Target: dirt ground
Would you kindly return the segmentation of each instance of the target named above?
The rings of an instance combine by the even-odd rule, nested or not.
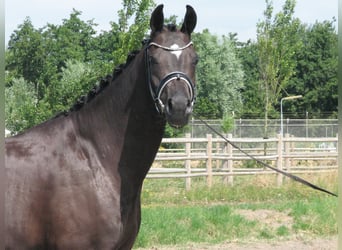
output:
[[[257,241],[255,242],[229,242],[216,245],[202,244],[197,244],[182,246],[157,247],[149,248],[151,250],[337,250],[337,240],[338,242],[337,236],[321,239],[312,239],[303,241],[301,240],[295,240],[264,242]]]

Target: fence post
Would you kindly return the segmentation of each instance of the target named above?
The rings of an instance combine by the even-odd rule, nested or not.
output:
[[[291,166],[291,162],[289,157],[288,157],[290,153],[290,142],[284,142],[283,140],[285,152],[285,156],[283,155],[281,156],[285,157],[285,167],[287,171],[290,171]],[[290,134],[288,133],[286,133],[285,136],[286,139],[289,139],[290,138]]]
[[[228,156],[228,144],[229,143],[225,142],[223,144],[223,152],[222,150],[223,155]],[[228,160],[223,160],[222,163],[222,168],[224,171],[224,173],[227,168],[228,170]],[[223,176],[222,179],[224,184],[228,183],[228,178],[227,176]],[[228,135],[224,135],[227,136],[228,138]]]
[[[221,150],[220,145],[221,147],[220,142],[216,142],[216,148],[215,153],[218,154],[219,154],[219,153]],[[218,169],[220,168],[220,160],[217,159],[215,162],[217,162],[214,164],[216,164],[215,168]],[[224,152],[224,148],[223,146],[223,150]]]
[[[227,169],[230,174],[229,176],[224,176],[223,179],[224,183],[227,183],[233,186],[233,178],[234,180],[233,173],[233,160],[229,159],[227,160],[226,160],[223,166],[223,168]],[[233,148],[231,144],[227,143],[225,143],[224,152],[225,155],[230,158],[233,156]],[[228,134],[227,137],[230,141],[232,138],[232,134]]]
[[[339,163],[339,159],[341,159],[339,156],[339,146],[338,148],[339,142],[339,136],[337,132],[336,134],[336,141],[335,146],[337,154],[336,161],[337,165],[340,166],[341,166],[341,163]],[[341,171],[340,169],[339,171]]]
[[[191,154],[191,142],[188,139],[187,141],[185,145],[186,156],[185,165],[186,172],[188,176],[187,178],[186,176],[186,190],[190,190],[191,188],[191,176],[190,178],[191,170],[191,158],[190,160]],[[190,133],[186,133],[186,138],[189,139],[191,138],[191,137]]]
[[[339,152],[338,143],[338,137],[339,139],[338,133],[336,133],[336,137],[337,141],[335,145],[336,145],[336,152]],[[337,160],[338,162],[338,158],[337,156]]]
[[[283,155],[282,157],[283,149],[283,138],[282,134],[278,134],[277,136],[278,140],[277,151],[278,156],[277,163],[277,167],[279,170],[283,170],[282,161],[283,163]],[[277,176],[277,185],[280,186],[282,185],[283,181],[283,175],[280,173],[278,173]]]
[[[207,175],[207,186],[210,187],[212,186],[212,136],[211,134],[207,134],[207,161],[206,165]]]

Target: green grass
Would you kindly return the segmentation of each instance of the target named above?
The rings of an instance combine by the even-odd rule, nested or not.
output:
[[[194,207],[196,206],[182,207],[155,208],[143,209],[142,217],[144,218],[141,226],[141,230],[136,247],[145,247],[159,245],[168,245],[181,244],[191,242],[198,242],[199,240],[203,242],[216,243],[226,240],[226,236],[228,233],[231,237],[236,238],[246,237],[255,226],[256,222],[251,222],[238,215],[234,215],[228,206],[220,205],[215,206],[208,206]]]
[[[204,243],[215,244],[230,241],[248,241],[249,239],[274,240],[290,238],[296,235],[316,236],[323,237],[337,234],[337,199],[307,188],[300,184],[288,180],[282,187],[276,188],[274,177],[237,177],[233,187],[222,184],[221,178],[215,178],[214,185],[210,188],[206,187],[204,178],[193,179],[191,191],[185,191],[184,180],[179,179],[145,180],[142,196],[142,225],[134,248],[150,248],[154,246],[169,245],[184,245],[194,243]],[[256,218],[251,219],[239,214],[239,210],[248,211],[273,211],[283,214],[291,219],[291,223],[282,223],[274,224],[272,219],[267,222],[262,219]],[[325,187],[335,192],[337,188],[337,179],[332,175],[318,177],[309,177],[314,182],[326,183]],[[274,218],[275,223],[278,218]]]

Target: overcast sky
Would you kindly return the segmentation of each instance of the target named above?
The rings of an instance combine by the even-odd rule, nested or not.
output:
[[[232,32],[238,33],[238,40],[243,41],[256,38],[256,23],[262,18],[265,7],[265,0],[189,0],[185,1],[165,0],[154,0],[158,4],[163,3],[165,16],[176,15],[183,19],[186,4],[192,5],[196,11],[198,16],[198,22],[195,31],[199,32],[207,27],[212,33],[220,35]],[[57,24],[61,24],[63,18],[68,18],[73,8],[82,12],[81,20],[94,20],[98,25],[98,30],[110,30],[109,21],[117,21],[117,12],[121,7],[121,0],[15,0],[6,0],[5,5],[5,21],[6,45],[11,34],[23,21],[29,15],[35,28],[40,28],[48,23]],[[295,16],[300,18],[302,22],[312,24],[316,21],[331,20],[334,16],[337,20],[338,12],[338,0],[297,0],[295,12]],[[275,9],[275,13],[279,12],[285,0],[273,0]]]

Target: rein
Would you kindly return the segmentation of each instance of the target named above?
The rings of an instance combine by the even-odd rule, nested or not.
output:
[[[239,151],[265,167],[275,171],[282,174],[287,177],[302,184],[314,189],[328,194],[333,196],[338,197],[338,195],[327,190],[319,187],[299,177],[292,174],[276,168],[271,166],[268,164],[256,158],[230,141],[214,128],[211,126],[205,121],[199,117],[196,118],[200,120],[200,121],[216,134],[228,143],[233,147],[239,150]]]
[[[163,46],[154,42],[149,42],[145,49],[145,61],[147,72],[147,79],[151,96],[155,105],[156,110],[159,114],[163,114],[165,110],[165,105],[160,98],[165,88],[168,84],[174,80],[181,81],[187,85],[190,92],[190,104],[192,110],[195,100],[195,89],[194,85],[189,77],[184,73],[180,71],[175,71],[171,72],[162,78],[162,79],[159,83],[158,87],[156,90],[153,86],[151,74],[151,61],[148,55],[148,50],[151,46],[155,46],[164,50],[169,51],[180,51],[184,50],[194,44],[190,41],[189,43],[184,46],[179,48],[175,48]]]

